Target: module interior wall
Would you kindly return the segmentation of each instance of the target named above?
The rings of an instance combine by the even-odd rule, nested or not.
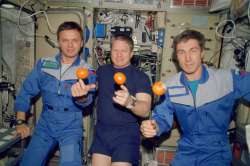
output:
[[[219,42],[216,38],[215,33],[216,26],[218,22],[218,16],[216,15],[209,14],[205,13],[201,13],[199,14],[190,12],[186,13],[171,13],[171,12],[167,14],[166,27],[165,44],[163,52],[161,74],[161,79],[163,80],[171,76],[177,72],[175,65],[172,60],[172,45],[173,37],[180,33],[181,32],[186,29],[194,29],[199,31],[203,33],[208,41],[206,43],[206,49],[204,53],[204,60],[205,62],[209,62],[215,65],[216,65],[217,61],[216,57],[218,57],[219,50],[220,46]]]

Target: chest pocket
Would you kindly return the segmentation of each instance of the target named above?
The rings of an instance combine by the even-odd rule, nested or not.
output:
[[[177,117],[179,123],[183,131],[183,132],[192,131],[195,126],[196,125],[199,118],[198,119],[198,114],[197,110],[194,109],[196,108],[186,105],[178,104],[174,104],[175,114]]]
[[[76,80],[68,80],[60,81],[55,77],[47,73],[43,72],[42,72],[40,80],[40,84],[42,92],[48,92],[53,94],[58,93],[59,89],[64,95],[64,92],[69,91],[70,91],[72,85],[78,81]]]
[[[55,92],[58,88],[59,82],[55,77],[44,72],[42,72],[40,79],[40,86],[42,87],[40,87],[43,93],[44,92],[48,91],[51,92]]]

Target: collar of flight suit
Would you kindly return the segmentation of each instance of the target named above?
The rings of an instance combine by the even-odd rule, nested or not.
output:
[[[200,79],[198,80],[198,84],[202,84],[206,82],[209,78],[209,76],[208,71],[204,65],[202,65],[202,71]],[[181,72],[180,78],[180,82],[187,87],[188,87],[188,82],[187,78],[184,73],[185,72]]]
[[[77,57],[71,66],[66,70],[64,74],[62,74],[60,73],[61,63],[61,55],[60,53],[53,57],[50,57],[42,58],[42,64],[44,61],[48,61],[56,63],[59,65],[59,68],[42,68],[41,70],[46,73],[56,78],[57,79],[62,81],[67,80],[73,80],[78,79],[76,75],[76,70],[79,68],[86,68],[90,69],[90,66],[78,55]]]
[[[189,91],[188,81],[185,76],[183,72],[181,72],[172,78],[166,81],[169,96],[171,101],[178,104],[188,105],[194,107],[199,107],[207,103],[215,102],[224,97],[232,92],[233,92],[233,80],[232,76],[231,71],[210,69],[203,66],[202,69],[202,73],[198,86],[196,96],[192,96],[190,89]]]

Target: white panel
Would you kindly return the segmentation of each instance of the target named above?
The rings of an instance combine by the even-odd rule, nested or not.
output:
[[[24,11],[21,16],[26,18],[19,19],[23,22],[21,23],[25,23],[20,26],[22,33],[20,30],[17,25],[18,25],[18,10],[13,8],[0,8],[0,13],[1,17],[0,24],[0,38],[1,42],[0,49],[1,53],[0,54],[0,82],[7,82],[11,84],[15,84],[15,89],[17,93],[22,82],[26,76],[30,71],[33,65],[34,61],[34,24],[31,18],[26,16],[28,15]],[[11,93],[7,89],[3,91],[0,91],[0,125],[3,127],[10,127],[10,119],[12,121],[15,114],[13,110],[14,108],[14,99]],[[27,31],[29,35],[26,35]]]

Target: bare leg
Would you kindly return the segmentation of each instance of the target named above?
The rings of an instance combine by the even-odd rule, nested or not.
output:
[[[112,162],[111,166],[132,166],[132,164],[127,162]]]
[[[92,166],[111,166],[111,157],[106,155],[95,153],[92,155]]]

